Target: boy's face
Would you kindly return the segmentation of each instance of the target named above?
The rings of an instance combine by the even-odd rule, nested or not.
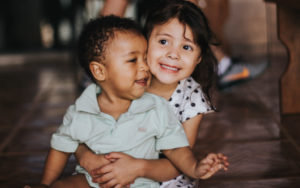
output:
[[[106,80],[110,94],[119,97],[127,99],[135,99],[142,96],[150,82],[150,74],[149,69],[146,63],[146,59],[147,43],[144,37],[131,32],[123,32],[117,31],[112,39],[113,40],[108,41],[106,50],[105,51],[105,57],[104,64],[107,71]]]
[[[177,84],[177,82],[191,75],[195,67],[201,60],[200,55],[201,50],[198,45],[194,41],[192,31],[189,26],[185,26],[179,22],[177,18],[175,18],[162,25],[158,25],[154,27],[149,38],[148,43],[148,48],[147,61],[151,72],[157,80],[165,84]]]

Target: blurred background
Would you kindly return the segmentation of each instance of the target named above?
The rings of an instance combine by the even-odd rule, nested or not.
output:
[[[59,125],[68,106],[72,104],[78,95],[82,75],[77,64],[75,48],[77,38],[83,26],[89,19],[97,17],[105,0],[10,0],[0,2],[0,187],[21,187],[26,184],[37,184],[41,176],[45,159],[49,146],[49,142],[51,135]],[[288,132],[282,123],[279,79],[286,69],[290,57],[286,47],[278,40],[278,10],[275,3],[278,0],[229,0],[229,14],[224,26],[224,35],[230,44],[227,50],[231,57],[247,62],[255,62],[264,61],[268,62],[268,66],[264,73],[253,80],[227,89],[223,91],[216,91],[214,101],[219,112],[206,115],[201,123],[195,153],[200,156],[212,152],[223,152],[228,156],[231,164],[228,172],[222,172],[210,179],[200,183],[201,187],[260,188],[288,187],[286,188],[300,187],[300,164],[299,133],[299,118],[291,119],[293,126]],[[124,16],[138,19],[136,15],[138,0],[131,0]],[[76,160],[72,157],[63,175],[68,175],[72,173]],[[204,9],[208,0],[199,0],[199,5]],[[296,10],[298,18],[300,10]],[[299,20],[294,22],[299,26]],[[299,39],[291,39],[297,42]]]
[[[103,0],[26,0],[22,1],[14,0],[8,1],[1,1],[0,22],[0,46],[1,54],[8,53],[20,53],[47,50],[68,50],[74,47],[74,43],[80,32],[83,24],[90,19],[99,15],[99,11],[103,4]],[[275,45],[277,42],[275,5],[271,3],[266,3],[262,0],[230,0],[230,13],[226,22],[224,30],[224,34],[230,43],[230,51],[232,56],[250,59],[255,56],[267,57],[268,52],[268,47],[272,46],[276,50],[281,51],[280,44]],[[132,0],[126,11],[126,16],[136,18],[135,10],[136,1]]]

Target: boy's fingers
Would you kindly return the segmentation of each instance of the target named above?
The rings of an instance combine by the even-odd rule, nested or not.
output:
[[[115,188],[121,188],[123,187],[119,184],[114,187]]]
[[[110,153],[105,155],[105,158],[108,159],[118,159],[122,157],[123,156],[122,153],[118,152],[112,152]]]
[[[114,178],[113,180],[111,180],[103,184],[100,184],[100,187],[103,188],[108,188],[115,187],[119,186],[121,188],[118,184],[117,186],[117,182]]]
[[[104,166],[103,167],[92,170],[92,174],[91,172],[92,177],[96,177],[103,174],[110,172],[112,168],[110,164]]]
[[[114,177],[111,173],[106,173],[108,174],[101,175],[103,176],[93,177],[92,181],[95,183],[104,184],[107,182],[111,181]]]

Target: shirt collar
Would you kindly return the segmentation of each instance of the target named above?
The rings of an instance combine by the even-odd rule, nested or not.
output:
[[[76,100],[75,105],[77,111],[82,111],[91,113],[95,114],[99,114],[100,113],[99,104],[98,106],[97,96],[101,91],[100,87],[99,87],[95,84],[90,84],[84,91],[78,99]]]
[[[141,97],[133,101],[130,106],[128,112],[133,114],[142,113],[150,110],[156,107],[155,99],[151,96],[152,94],[145,92]]]
[[[98,103],[97,99],[97,95],[101,92],[101,88],[95,84],[93,83],[88,86],[77,100],[76,99],[75,106],[77,111],[81,111],[90,113],[94,114],[98,114],[101,113]],[[133,100],[128,110],[129,113],[133,114],[142,113],[147,111],[155,107],[156,105],[155,100],[150,96],[154,94],[146,93],[139,98],[135,100]]]

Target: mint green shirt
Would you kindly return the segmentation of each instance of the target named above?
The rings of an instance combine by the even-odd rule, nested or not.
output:
[[[75,152],[80,143],[84,143],[93,151],[97,154],[105,154],[111,152],[123,152],[136,158],[151,159],[158,159],[160,150],[182,147],[189,145],[183,128],[166,100],[158,96],[146,92],[140,99],[133,100],[127,112],[122,114],[117,121],[111,116],[102,112],[97,101],[97,95],[101,92],[99,87],[92,83],[76,101],[75,105],[71,105],[68,109],[64,117],[62,125],[58,129],[53,135],[51,141],[51,147],[57,150],[65,152]],[[146,187],[152,188],[160,187],[158,183],[146,178],[138,178],[130,188],[141,187]],[[77,166],[75,171],[85,174],[91,187],[100,187],[92,181],[89,175],[82,167]]]

